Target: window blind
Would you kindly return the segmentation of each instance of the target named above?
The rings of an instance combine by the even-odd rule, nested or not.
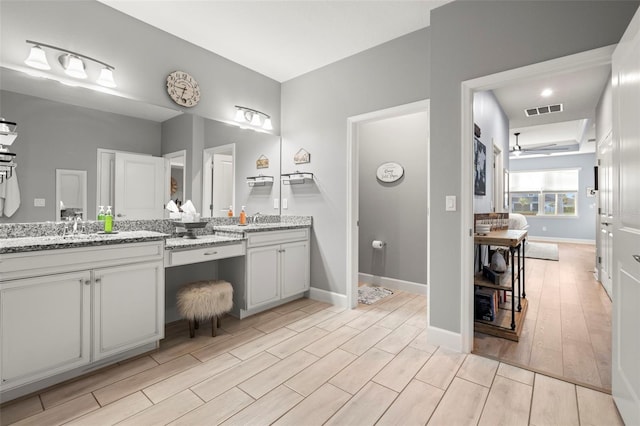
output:
[[[510,192],[577,192],[579,188],[579,169],[561,169],[557,170],[519,171],[510,171],[510,184],[509,186]]]

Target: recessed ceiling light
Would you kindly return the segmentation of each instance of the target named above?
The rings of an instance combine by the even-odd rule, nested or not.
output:
[[[553,90],[549,88],[545,88],[541,93],[541,96],[544,97],[548,97],[552,95],[553,94]]]

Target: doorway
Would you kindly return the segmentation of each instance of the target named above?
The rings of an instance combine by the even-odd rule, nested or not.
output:
[[[535,78],[550,76],[554,74],[563,74],[610,64],[614,46],[606,47],[565,57],[464,82],[462,86],[463,97],[462,126],[463,135],[473,135],[474,128],[473,105],[473,98],[475,93],[483,91],[494,90],[506,84],[511,84],[529,81]],[[462,265],[467,265],[463,270],[463,275],[461,292],[462,296],[462,351],[471,351],[474,347],[474,299],[473,268],[474,238],[465,238],[462,242]],[[463,227],[470,230],[471,237],[473,226],[473,194],[471,190],[472,177],[470,172],[473,161],[472,144],[463,144],[462,152],[463,164],[467,164],[462,171],[468,175],[463,176],[463,182],[470,182],[462,187],[462,207]],[[579,381],[574,378],[552,372],[551,375],[559,376],[566,380]],[[527,283],[533,278],[527,261]],[[559,316],[556,322],[557,328],[561,327]],[[562,361],[563,354],[561,349],[559,357]],[[530,290],[527,284],[527,296]],[[492,355],[499,358],[498,354]]]
[[[347,271],[346,305],[351,308],[356,308],[358,301],[359,262],[360,248],[359,213],[360,193],[360,170],[359,163],[361,144],[362,126],[383,120],[405,116],[416,113],[426,113],[426,118],[428,122],[429,110],[429,101],[426,100],[348,118],[347,157]],[[422,167],[428,177],[428,171],[429,139],[427,126],[426,145],[426,155]],[[387,218],[390,221],[399,220],[403,217],[410,217],[410,212],[396,211],[393,215]],[[429,183],[427,178],[423,183],[424,191],[423,193],[429,206]],[[392,137],[386,143],[393,147],[394,141]],[[426,226],[427,237],[429,233],[429,222],[427,217]],[[403,184],[400,180],[389,184],[394,185]],[[428,256],[425,256],[427,272],[428,274]],[[426,250],[429,250],[428,237],[426,242]],[[375,174],[366,179],[376,179]],[[389,158],[389,162],[394,162],[393,158]],[[381,203],[386,202],[382,198]]]
[[[203,153],[203,206],[202,211],[203,217],[223,217],[227,216],[229,210],[235,213],[235,144],[228,144],[212,148],[205,149]]]

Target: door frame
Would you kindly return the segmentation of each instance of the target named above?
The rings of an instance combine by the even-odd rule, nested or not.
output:
[[[346,253],[347,260],[346,269],[346,308],[355,308],[357,304],[358,270],[358,260],[359,252],[358,248],[359,188],[359,152],[358,131],[359,125],[369,122],[406,115],[419,112],[426,112],[430,117],[430,100],[426,99],[407,104],[367,113],[347,118],[347,192]],[[428,161],[430,154],[430,130],[427,136],[427,159],[425,163],[428,177],[429,171]],[[428,213],[427,222],[427,254],[430,249],[430,221]],[[429,292],[430,273],[429,262],[429,256],[427,256],[427,292]],[[429,213],[430,199],[430,180],[427,179],[427,204]]]
[[[473,348],[474,327],[473,320],[473,255],[474,251],[473,228],[473,184],[472,180],[473,152],[472,144],[468,143],[473,134],[474,129],[473,112],[473,97],[475,92],[495,89],[506,84],[511,84],[546,75],[562,72],[570,72],[601,65],[611,64],[612,55],[616,44],[599,48],[514,69],[461,82],[461,164],[460,162],[462,180],[461,193],[461,248],[461,260],[462,270],[460,283],[461,303],[461,333],[460,350],[464,353],[469,353]],[[433,302],[429,297],[429,303]]]
[[[208,218],[213,216],[211,210],[208,206],[212,203],[212,189],[210,183],[212,179],[211,165],[215,154],[226,153],[230,151],[233,158],[232,183],[232,205],[235,212],[236,206],[236,162],[237,158],[236,153],[236,143],[231,143],[214,147],[204,149],[202,159],[202,204],[201,208],[202,216]]]

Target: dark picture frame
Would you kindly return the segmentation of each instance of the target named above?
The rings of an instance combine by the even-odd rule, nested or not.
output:
[[[478,139],[474,137],[474,195],[479,195],[483,196],[486,195],[486,148],[484,144]]]

